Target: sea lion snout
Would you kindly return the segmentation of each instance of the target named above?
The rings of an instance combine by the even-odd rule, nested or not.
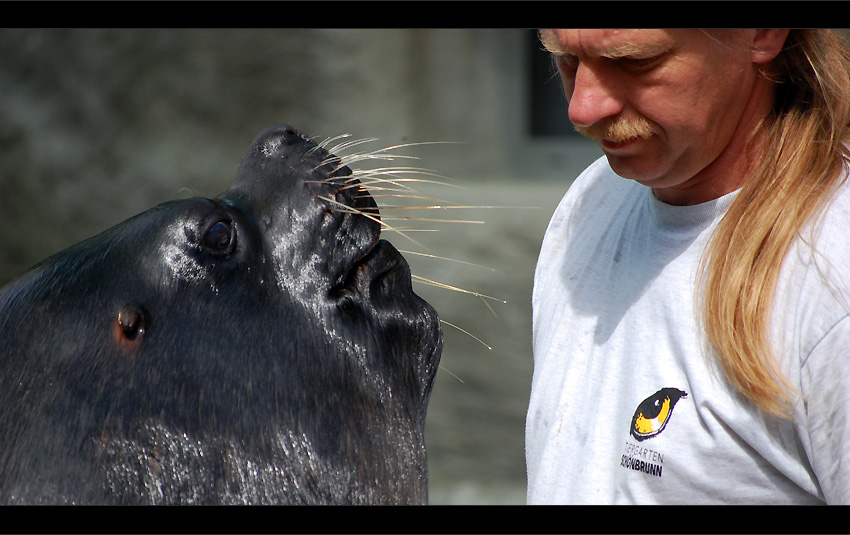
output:
[[[279,125],[264,130],[253,141],[244,156],[229,194],[232,197],[242,196],[255,202],[278,203],[282,197],[296,197],[302,195],[306,198],[320,196],[325,203],[330,202],[335,210],[346,207],[370,213],[377,217],[378,212],[376,203],[365,191],[348,166],[344,165],[341,158],[332,153],[289,125]]]
[[[221,196],[221,200],[252,216],[262,228],[275,256],[275,264],[287,266],[280,285],[292,288],[307,288],[310,294],[319,289],[330,294],[342,284],[356,262],[376,245],[379,239],[381,224],[377,205],[369,193],[340,158],[289,125],[278,125],[265,130],[254,139],[243,158],[231,189]],[[297,273],[302,282],[292,285],[292,265],[298,266]],[[317,251],[317,256],[304,255],[303,251]],[[322,259],[317,265],[316,256]]]

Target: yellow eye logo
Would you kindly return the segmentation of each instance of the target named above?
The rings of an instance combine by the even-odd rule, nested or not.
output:
[[[630,433],[639,441],[654,437],[662,432],[668,423],[674,407],[681,398],[687,397],[687,393],[675,388],[663,388],[640,403],[637,408],[632,419]]]

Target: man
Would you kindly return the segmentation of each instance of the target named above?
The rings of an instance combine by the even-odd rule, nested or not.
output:
[[[850,264],[850,186],[845,186],[850,114],[850,56],[839,33],[827,30],[577,30],[541,30],[541,41],[552,54],[562,78],[571,120],[579,131],[597,141],[605,155],[576,179],[554,214],[542,244],[533,293],[534,372],[526,432],[529,503],[850,503]]]

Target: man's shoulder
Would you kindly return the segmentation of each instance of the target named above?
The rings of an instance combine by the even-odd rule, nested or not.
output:
[[[821,211],[817,212],[802,229],[799,236],[786,259],[784,270],[791,274],[796,273],[799,281],[806,280],[818,287],[823,286],[831,294],[836,293],[842,295],[842,299],[850,304],[850,240],[847,233],[850,228],[850,181],[845,180],[826,201]],[[812,298],[821,299],[819,292],[813,290],[809,293]]]
[[[838,185],[835,191],[826,201],[822,212],[813,218],[811,227],[813,234],[808,237],[821,244],[821,248],[831,249],[836,248],[850,252],[850,242],[847,238],[847,232],[850,227],[850,180],[845,176],[844,181]]]

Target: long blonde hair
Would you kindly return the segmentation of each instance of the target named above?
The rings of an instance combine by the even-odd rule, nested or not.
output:
[[[777,83],[774,113],[761,124],[759,135],[752,138],[753,153],[759,156],[749,169],[748,178],[713,235],[705,258],[701,290],[702,318],[709,341],[715,349],[727,378],[741,394],[770,414],[787,417],[794,389],[778,370],[769,336],[770,314],[782,262],[804,224],[816,216],[844,177],[844,168],[849,156],[846,144],[850,138],[850,53],[842,35],[834,30],[790,30],[782,51],[764,74]]]

